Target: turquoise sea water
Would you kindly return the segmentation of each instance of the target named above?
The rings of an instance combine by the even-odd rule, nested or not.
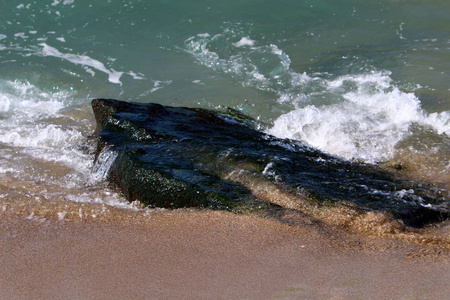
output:
[[[355,1],[348,0],[220,1],[180,1],[176,0],[142,1],[88,1],[80,0],[12,1],[0,0],[0,176],[5,187],[0,198],[5,200],[20,183],[22,193],[37,198],[58,197],[77,202],[109,201],[105,195],[87,191],[86,186],[95,186],[99,179],[91,173],[92,157],[79,149],[95,128],[89,101],[98,97],[168,105],[213,108],[228,105],[265,123],[264,130],[278,137],[302,140],[324,151],[344,158],[373,163],[393,162],[410,167],[415,176],[449,187],[450,170],[450,2],[442,0],[377,0]],[[119,196],[110,196],[113,206],[122,203]]]

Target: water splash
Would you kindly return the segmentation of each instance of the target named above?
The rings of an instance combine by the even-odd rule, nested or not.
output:
[[[393,158],[397,144],[407,137],[413,134],[411,126],[415,124],[432,129],[438,134],[446,134],[450,132],[449,113],[447,112],[429,114],[421,108],[420,100],[412,93],[403,92],[393,84],[389,74],[384,72],[375,72],[367,74],[342,76],[334,80],[327,81],[327,92],[338,94],[342,97],[342,102],[328,105],[316,105],[310,104],[303,107],[298,107],[276,119],[272,128],[267,131],[278,137],[304,140],[313,146],[348,159],[357,159],[369,162],[385,161]]]
[[[202,33],[185,40],[185,49],[194,56],[197,62],[217,72],[228,75],[241,85],[273,93],[277,103],[273,106],[285,110],[276,117],[267,132],[278,137],[301,140],[326,152],[348,159],[354,159],[372,163],[389,160],[395,156],[399,142],[415,134],[413,127],[428,128],[438,135],[450,133],[450,111],[428,113],[422,108],[419,98],[411,92],[402,91],[391,77],[391,72],[386,70],[376,70],[373,66],[359,73],[335,77],[329,74],[314,73],[310,75],[305,73],[297,72],[291,68],[291,59],[279,46],[254,39],[245,31],[234,26],[225,26],[223,32],[218,34]]]

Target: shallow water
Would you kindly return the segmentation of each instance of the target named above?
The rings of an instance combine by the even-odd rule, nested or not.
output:
[[[415,0],[349,1],[226,1],[123,1],[115,0],[95,2],[79,0],[25,1],[14,3],[2,0],[0,22],[0,173],[2,187],[0,198],[3,207],[21,207],[24,198],[10,196],[19,191],[31,202],[56,197],[64,206],[79,202],[103,204],[109,207],[129,207],[121,197],[107,190],[101,178],[91,172],[94,157],[86,151],[86,139],[95,129],[89,100],[99,97],[182,106],[214,108],[221,106],[229,106],[262,121],[261,129],[278,137],[299,139],[328,153],[352,160],[375,163],[403,170],[411,177],[431,181],[448,189],[450,180],[450,122],[450,69],[449,2],[440,0],[422,1]],[[115,200],[110,202],[104,193],[110,193]]]

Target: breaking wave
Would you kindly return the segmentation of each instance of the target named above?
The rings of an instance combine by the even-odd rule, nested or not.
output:
[[[394,157],[398,143],[408,137],[415,134],[414,127],[433,131],[437,135],[448,134],[450,130],[450,111],[429,113],[422,108],[419,98],[412,92],[402,91],[390,76],[390,71],[371,69],[360,73],[334,77],[329,74],[297,72],[290,67],[291,60],[288,54],[277,46],[253,39],[242,30],[229,25],[219,34],[202,33],[185,40],[185,50],[194,56],[198,63],[217,72],[228,75],[241,85],[274,93],[276,101],[273,107],[285,107],[285,111],[275,118],[266,132],[278,137],[301,140],[326,152],[348,159],[354,159],[371,163],[389,160]]]

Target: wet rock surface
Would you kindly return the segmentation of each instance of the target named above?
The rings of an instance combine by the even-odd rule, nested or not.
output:
[[[97,140],[96,161],[97,170],[102,169],[106,178],[123,193],[129,201],[139,201],[148,206],[173,208],[186,207],[204,207],[237,211],[248,209],[264,209],[271,212],[282,209],[284,205],[260,198],[248,185],[268,184],[292,196],[292,201],[306,201],[322,207],[342,203],[360,211],[378,211],[387,212],[400,219],[407,225],[417,227],[449,219],[449,192],[429,184],[399,179],[396,175],[375,166],[346,161],[322,152],[298,141],[278,139],[255,129],[255,121],[233,110],[215,111],[193,108],[170,107],[152,103],[140,104],[108,99],[94,99],[92,105],[97,123],[95,135]]]

